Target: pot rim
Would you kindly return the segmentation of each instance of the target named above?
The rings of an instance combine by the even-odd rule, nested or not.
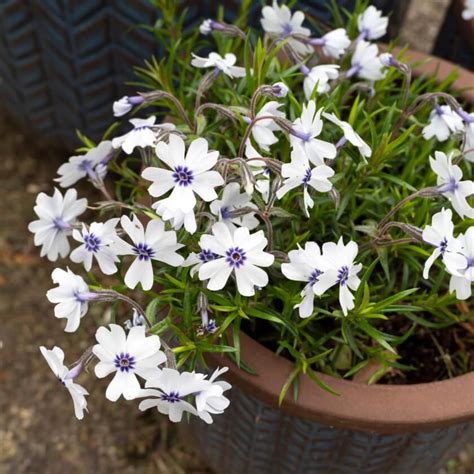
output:
[[[320,373],[316,375],[340,395],[334,395],[321,388],[305,374],[300,375],[298,400],[295,400],[289,390],[281,406],[277,402],[282,387],[293,369],[292,362],[277,355],[244,333],[240,333],[241,360],[259,375],[251,375],[240,368],[223,354],[210,353],[205,356],[211,366],[229,365],[228,379],[246,392],[291,415],[341,428],[362,431],[374,431],[388,434],[429,431],[448,426],[474,420],[474,372],[446,380],[420,384],[402,385],[369,385],[358,382],[340,379]],[[437,82],[441,82],[454,69],[458,69],[459,75],[453,86],[467,102],[474,104],[474,74],[467,70],[448,61],[408,49],[405,54],[408,63],[424,61],[413,70],[416,76],[437,74]],[[401,48],[394,48],[394,54],[398,53]]]

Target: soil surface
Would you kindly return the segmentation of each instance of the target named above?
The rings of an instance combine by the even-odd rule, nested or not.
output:
[[[177,428],[155,412],[141,414],[134,402],[109,403],[104,396],[107,380],[97,380],[93,374],[82,374],[79,383],[83,383],[91,393],[88,399],[90,413],[80,422],[74,418],[71,398],[53,376],[39,352],[39,346],[44,345],[49,348],[57,344],[65,350],[67,364],[74,362],[89,344],[102,317],[100,308],[92,306],[75,334],[65,334],[62,329],[63,322],[53,318],[53,306],[46,300],[45,293],[52,285],[50,275],[55,265],[39,257],[39,249],[33,246],[33,239],[27,230],[27,224],[35,218],[32,210],[37,192],[44,191],[51,195],[53,187],[52,180],[58,167],[69,155],[67,151],[55,149],[19,131],[6,115],[0,113],[0,176],[2,195],[0,202],[0,474],[80,474],[116,472],[122,474],[148,473],[175,474],[211,473],[183,437],[178,437]],[[444,469],[442,473],[465,474],[474,472],[474,446],[466,449]],[[186,432],[186,424],[181,424],[180,429]]]

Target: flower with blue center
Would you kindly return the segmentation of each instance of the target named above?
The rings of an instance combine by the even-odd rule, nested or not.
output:
[[[321,116],[323,109],[316,110],[316,104],[314,100],[310,100],[306,105],[303,105],[301,116],[293,122],[293,129],[290,133],[290,141],[293,148],[298,144],[302,147],[310,162],[316,165],[324,165],[324,159],[332,159],[336,157],[337,151],[335,145],[317,138],[321,134],[323,127],[323,123]]]
[[[462,180],[463,175],[460,167],[452,164],[453,153],[447,154],[436,150],[434,158],[430,156],[430,163],[432,170],[437,174],[437,183],[439,191],[450,201],[454,210],[458,213],[461,218],[467,217],[474,218],[474,208],[472,208],[466,198],[470,196],[474,195],[474,182],[470,180]]]
[[[116,149],[121,148],[126,154],[130,154],[134,151],[135,147],[142,148],[151,147],[155,145],[156,137],[155,125],[156,119],[155,115],[145,119],[141,119],[137,118],[128,120],[133,125],[133,129],[124,135],[117,137],[112,140],[112,146]]]
[[[436,104],[429,116],[429,123],[423,128],[422,133],[423,137],[428,140],[434,137],[441,142],[445,141],[454,133],[462,132],[464,128],[464,125],[461,117],[457,113],[453,111],[449,105],[444,105],[440,106]]]
[[[184,412],[199,416],[208,423],[213,423],[210,414],[221,414],[230,402],[221,394],[231,386],[225,382],[214,382],[216,377],[226,369],[218,371],[208,380],[204,374],[185,372],[179,372],[175,369],[163,368],[160,372],[146,381],[145,388],[141,390],[139,397],[146,398],[138,404],[141,412],[155,407],[160,413],[168,416],[171,422],[181,422]],[[197,406],[192,405],[188,400],[192,400],[193,396]]]
[[[462,266],[463,260],[459,254],[460,246],[459,242],[453,235],[454,229],[454,225],[452,221],[452,210],[443,208],[443,210],[433,215],[431,225],[425,226],[422,235],[424,241],[434,246],[435,249],[425,263],[423,272],[423,276],[426,280],[429,274],[429,270],[437,258],[441,257],[445,266],[453,272]]]
[[[160,261],[175,267],[181,265],[184,261],[183,257],[175,252],[184,246],[178,243],[175,231],[165,231],[165,227],[162,220],[154,219],[150,221],[145,229],[137,216],[133,215],[132,220],[127,216],[122,216],[121,221],[121,226],[133,243],[131,244],[118,237],[117,237],[112,245],[112,249],[118,255],[133,255],[135,259],[125,274],[124,282],[129,288],[134,289],[138,283],[141,283],[143,290],[147,291],[151,289],[153,285],[153,269],[152,260]]]
[[[319,192],[329,192],[332,188],[332,184],[329,180],[334,174],[334,170],[328,166],[323,164],[311,167],[307,157],[304,151],[300,145],[296,144],[291,153],[291,162],[283,164],[281,172],[285,179],[281,186],[277,191],[276,197],[280,199],[286,194],[293,189],[302,187],[303,193],[304,210],[307,217],[309,217],[309,209],[313,207],[314,201],[310,196],[308,188],[310,187]]]
[[[196,195],[206,202],[216,199],[217,195],[214,188],[223,185],[224,181],[221,175],[212,169],[216,164],[220,153],[216,151],[209,151],[207,139],[199,138],[191,142],[186,153],[184,140],[178,135],[170,135],[169,143],[159,142],[156,148],[157,157],[170,169],[162,167],[147,167],[142,174],[143,178],[153,182],[148,189],[149,194],[154,197],[161,197],[171,190],[171,194],[166,198],[159,201],[166,210],[171,211],[176,210],[185,215],[192,212],[197,202]]]
[[[232,182],[226,185],[223,190],[221,199],[217,199],[212,202],[210,206],[211,212],[227,225],[234,229],[237,226],[243,226],[251,230],[255,228],[259,225],[259,221],[255,218],[255,213],[251,212],[243,215],[235,216],[231,212],[244,208],[252,208],[256,209],[256,205],[251,202],[251,196],[244,192],[240,193],[240,183]]]
[[[103,179],[107,171],[106,163],[112,158],[114,150],[111,141],[103,141],[98,146],[91,149],[83,155],[75,156],[70,157],[68,161],[59,167],[58,172],[59,177],[54,179],[62,187],[68,187],[74,184],[81,179],[88,177],[91,181],[96,182]]]
[[[360,34],[359,39],[374,40],[383,37],[386,33],[388,25],[388,17],[382,16],[382,12],[370,4],[363,13],[358,16],[357,20],[357,24]]]
[[[458,299],[462,300],[466,300],[470,298],[472,294],[472,284],[474,281],[474,226],[470,226],[464,234],[460,234],[457,238],[457,241],[460,248],[457,255],[461,257],[461,260],[454,269],[447,267],[448,272],[451,273],[450,285],[449,286],[450,292],[455,292]]]
[[[87,198],[77,199],[77,191],[74,189],[69,189],[63,196],[59,190],[55,188],[52,198],[44,193],[38,193],[34,210],[39,219],[30,223],[28,227],[29,231],[35,234],[34,239],[35,246],[42,246],[40,256],[46,256],[51,261],[55,261],[60,257],[64,258],[69,254],[70,248],[68,237],[71,233],[77,217],[84,212],[87,207]]]
[[[89,290],[88,286],[82,277],[73,273],[68,267],[66,271],[59,268],[55,268],[52,273],[52,281],[59,286],[51,289],[47,292],[47,297],[50,302],[55,304],[54,312],[55,318],[64,318],[68,320],[65,329],[66,332],[75,332],[79,326],[81,318],[87,313],[89,301],[95,299],[97,295]]]
[[[300,40],[289,35],[296,35],[310,37],[310,30],[302,25],[305,18],[303,11],[297,11],[292,14],[289,8],[285,5],[279,6],[276,0],[274,0],[272,6],[265,6],[262,10],[262,15],[261,24],[265,32],[275,38],[284,39],[288,37],[288,45],[299,55],[306,55],[312,53],[312,48]]]
[[[235,55],[231,53],[227,53],[224,57],[215,52],[211,52],[207,58],[200,57],[192,53],[193,58],[191,62],[191,65],[198,68],[213,68],[216,76],[221,72],[230,77],[231,78],[240,77],[244,77],[246,73],[245,68],[234,65],[237,59]]]
[[[121,395],[128,400],[134,399],[139,395],[141,387],[137,376],[146,380],[160,372],[159,366],[167,360],[164,352],[160,350],[161,346],[160,338],[156,335],[146,336],[145,326],[132,326],[127,335],[121,326],[114,324],[110,324],[109,329],[101,326],[96,333],[97,344],[93,348],[93,353],[99,360],[95,368],[95,373],[98,378],[103,378],[115,372],[115,374],[106,391],[106,398],[115,402]]]
[[[318,259],[321,255],[319,247],[316,242],[307,242],[303,248],[300,247],[296,250],[290,251],[288,255],[290,262],[282,264],[281,269],[284,276],[291,280],[307,283],[301,293],[302,301],[294,307],[299,309],[299,316],[302,318],[310,317],[314,311],[314,286],[322,272],[321,270],[317,268],[318,263]]]
[[[315,258],[315,267],[321,272],[313,286],[313,291],[317,296],[321,296],[330,288],[337,285],[339,288],[339,301],[344,315],[346,316],[349,310],[354,309],[354,297],[350,290],[356,291],[359,288],[360,280],[357,275],[362,268],[362,264],[355,264],[354,261],[357,256],[358,247],[355,241],[349,241],[345,246],[342,236],[337,243],[329,242],[323,244],[322,249],[321,256]]]
[[[64,353],[61,348],[56,346],[51,350],[49,350],[41,345],[40,350],[48,365],[54,374],[61,383],[69,392],[73,401],[76,419],[82,420],[84,416],[84,411],[87,411],[87,404],[86,395],[88,395],[88,391],[78,384],[74,382],[74,378],[80,373],[81,366],[74,367],[70,370],[64,364]]]
[[[238,291],[242,296],[254,296],[256,287],[261,288],[268,284],[268,274],[259,267],[270,267],[274,261],[274,255],[263,251],[268,242],[261,230],[251,235],[248,228],[242,227],[232,230],[222,222],[216,222],[212,228],[212,235],[202,235],[200,241],[200,247],[215,253],[219,257],[201,265],[199,269],[199,280],[208,280],[207,286],[209,290],[216,291],[221,290],[226,284],[232,273],[235,277]]]
[[[71,252],[70,259],[76,263],[83,263],[84,267],[87,271],[91,270],[93,259],[96,259],[101,270],[104,274],[109,275],[116,273],[117,269],[116,263],[118,263],[119,259],[113,249],[113,245],[117,238],[115,227],[119,223],[119,218],[113,218],[103,223],[93,222],[88,228],[84,223],[82,226],[82,232],[76,229],[73,230],[73,238],[82,244]]]

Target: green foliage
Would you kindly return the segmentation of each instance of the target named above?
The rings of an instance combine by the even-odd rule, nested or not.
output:
[[[156,270],[156,293],[147,292],[146,314],[153,323],[152,332],[173,335],[178,366],[202,363],[205,352],[226,352],[243,370],[252,371],[240,358],[240,331],[248,332],[281,355],[294,360],[295,366],[282,389],[281,402],[292,385],[297,392],[298,377],[304,373],[325,389],[330,390],[317,376],[317,371],[336,376],[351,377],[375,361],[379,368],[371,377],[373,383],[390,369],[411,370],[416,361],[406,365],[399,361],[399,347],[420,330],[427,331],[455,326],[474,317],[472,308],[461,314],[447,287],[448,278],[439,263],[432,269],[433,279],[422,279],[422,267],[431,250],[418,243],[397,240],[407,237],[400,229],[392,229],[390,236],[394,245],[378,246],[374,242],[378,222],[401,200],[417,190],[435,185],[436,179],[429,166],[428,157],[437,149],[449,150],[457,145],[454,139],[442,144],[421,138],[420,125],[426,123],[430,106],[426,106],[397,127],[403,108],[405,83],[401,74],[393,68],[388,70],[385,78],[375,83],[373,95],[349,90],[355,81],[341,79],[328,94],[316,95],[317,105],[349,122],[372,149],[372,158],[364,159],[350,144],[343,147],[332,165],[336,173],[332,181],[340,196],[338,205],[326,194],[317,195],[309,219],[303,217],[300,191],[296,190],[284,196],[273,210],[274,249],[285,254],[309,240],[321,243],[340,239],[357,241],[360,249],[358,259],[363,265],[362,281],[356,294],[355,307],[345,318],[340,310],[336,289],[316,300],[315,311],[309,319],[301,319],[294,307],[301,299],[302,284],[287,280],[275,266],[269,270],[270,284],[251,298],[241,297],[231,283],[219,292],[210,291],[186,269]],[[177,98],[192,121],[197,124],[196,130],[190,130],[174,105],[164,98],[154,101],[158,115],[168,117],[191,141],[196,135],[203,136],[223,157],[236,158],[247,125],[237,112],[250,109],[252,96],[258,86],[283,81],[289,88],[289,95],[282,101],[287,118],[293,120],[299,116],[304,99],[301,74],[284,53],[286,41],[275,43],[250,31],[244,40],[217,34],[210,37],[201,37],[195,29],[187,31],[183,27],[184,12],[175,1],[154,0],[162,15],[152,31],[163,50],[162,59],[153,58],[136,70],[143,90],[164,90]],[[208,109],[196,117],[195,100],[204,72],[190,66],[191,52],[198,52],[211,49],[222,55],[231,51],[237,56],[237,64],[245,67],[246,76],[239,80],[232,80],[221,74],[205,92],[203,103],[223,104],[235,119]],[[137,199],[146,194],[146,185],[139,176],[140,156],[112,161],[112,169],[119,177],[116,183],[117,198],[126,202],[136,211],[154,217],[153,209],[135,205]],[[419,199],[409,202],[396,213],[396,220],[422,228],[447,202],[443,198]],[[411,82],[408,92],[408,105],[425,92],[448,91],[455,78],[453,74],[440,84],[432,77],[417,77]],[[196,305],[199,293],[204,293],[218,327],[216,334],[199,334],[200,315]],[[339,11],[334,1],[330,6],[337,26],[346,25],[351,38],[357,37],[356,16],[368,2],[359,0],[356,13]],[[287,138],[281,134],[279,144],[272,147],[271,157],[285,163],[290,161],[290,148]],[[197,252],[200,233],[191,236],[181,231],[179,238],[189,252]],[[337,127],[324,127],[320,139],[336,143],[342,135]],[[245,0],[236,23],[245,30],[250,0]],[[456,356],[454,376],[466,370],[466,359],[461,350]],[[229,173],[239,175],[239,164],[231,164]],[[167,307],[166,316],[156,317],[162,307]],[[473,223],[468,221],[458,226],[462,230]],[[345,56],[342,69],[347,68],[350,59]],[[464,172],[468,175],[472,170],[464,163]],[[90,146],[89,139],[81,138],[86,146]]]

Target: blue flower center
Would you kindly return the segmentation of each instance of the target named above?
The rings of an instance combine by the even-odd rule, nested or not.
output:
[[[454,177],[450,177],[450,178],[449,182],[445,184],[440,187],[441,192],[449,192],[453,193],[454,192],[459,188],[459,184]]]
[[[219,256],[210,250],[208,249],[203,249],[202,251],[197,254],[199,260],[204,263],[212,261],[218,258]]]
[[[314,269],[311,274],[308,280],[308,284],[312,287],[316,282],[318,279],[318,278],[322,273],[320,270],[316,269]]]
[[[231,210],[226,206],[225,206],[220,209],[221,218],[224,219],[230,219],[231,217]]]
[[[291,24],[290,23],[286,23],[282,25],[282,31],[283,29],[282,35],[285,36],[289,35],[293,32],[293,28]]]
[[[193,182],[194,178],[192,171],[187,167],[186,166],[178,165],[176,167],[172,176],[175,182],[176,183],[180,186],[187,186],[191,184]]]
[[[339,279],[337,280],[340,285],[343,286],[345,285],[349,277],[349,269],[347,266],[343,266],[339,269],[337,277]]]
[[[133,251],[136,255],[137,255],[139,260],[142,261],[146,261],[150,259],[154,256],[155,252],[154,251],[148,244],[144,243],[139,243],[131,247]]]
[[[121,353],[116,355],[114,362],[115,367],[122,372],[129,372],[129,371],[134,369],[135,367],[136,362],[134,357],[129,355],[128,353],[122,353],[124,352]]]
[[[306,169],[304,176],[302,180],[303,185],[307,186],[308,182],[311,180],[312,176],[312,170],[309,168]]]
[[[78,166],[80,170],[88,172],[92,170],[92,161],[87,159],[85,159],[81,161]]]
[[[465,268],[469,268],[474,267],[474,257],[469,257],[467,260],[467,267]]]
[[[161,399],[170,403],[176,403],[181,401],[182,400],[178,392],[171,391],[169,394],[164,393],[161,395]]]
[[[100,238],[95,235],[94,233],[90,233],[90,234],[85,235],[83,239],[86,250],[93,253],[98,252],[100,248],[101,242]]]
[[[238,247],[230,247],[226,252],[226,261],[231,267],[235,267],[238,268],[243,265],[246,259],[246,254],[244,250]]]
[[[440,241],[439,248],[442,256],[445,252],[446,252],[448,243],[447,240],[446,236],[441,242]]]

